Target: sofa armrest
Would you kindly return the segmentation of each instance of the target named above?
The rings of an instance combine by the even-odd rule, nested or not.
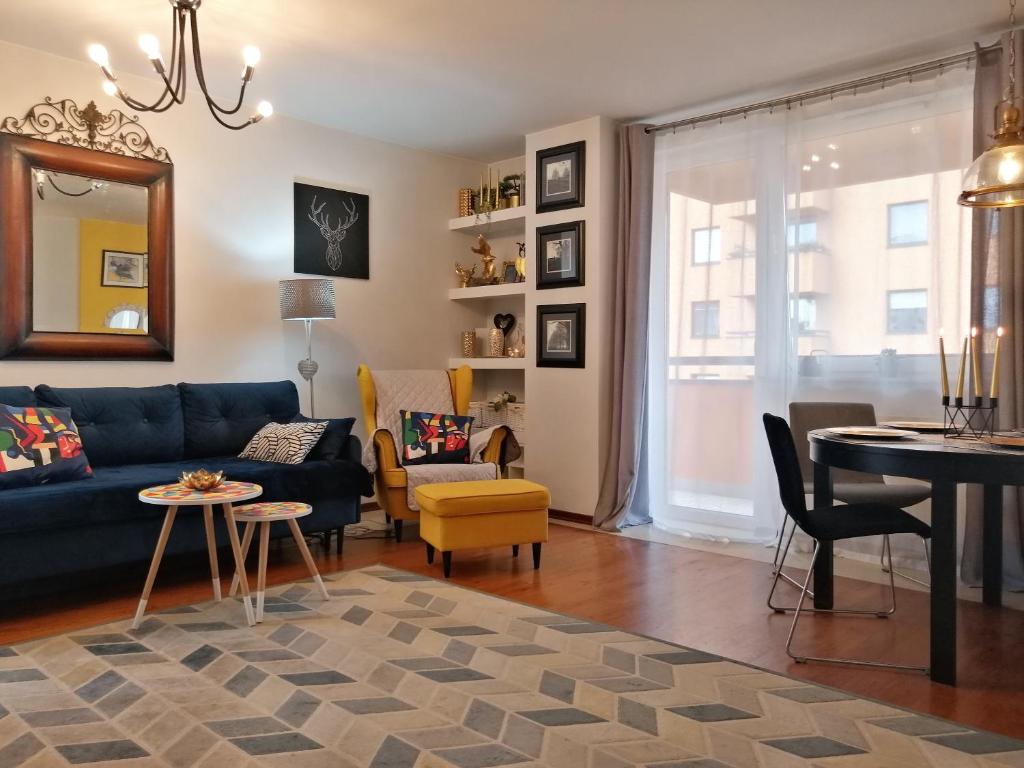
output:
[[[498,427],[492,434],[485,449],[482,454],[482,458],[485,463],[493,463],[500,465],[502,457],[502,449],[505,440],[510,433],[509,429],[505,427]]]
[[[356,463],[362,463],[362,443],[358,436],[351,434],[347,438],[343,452],[343,458]]]

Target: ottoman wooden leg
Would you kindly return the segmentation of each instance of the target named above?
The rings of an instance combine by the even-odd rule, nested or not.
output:
[[[213,512],[212,505],[203,505],[204,524],[207,541],[207,545],[214,599],[219,602],[222,598],[216,547]]]
[[[452,551],[446,551],[442,552],[443,570],[443,574],[445,578],[449,578],[451,573],[452,555]]]
[[[518,558],[519,554],[520,545],[516,544],[512,545],[512,550],[513,558]]]
[[[158,539],[142,594],[132,625],[132,629],[138,629],[146,609],[148,601],[176,515],[177,507],[171,506],[167,508],[164,521]]]
[[[426,556],[428,565],[433,564],[434,561],[435,549],[431,544],[427,543],[426,546]]]
[[[287,522],[298,547],[313,580],[319,589],[323,598],[329,600],[330,596],[324,584],[313,559],[307,546],[301,531],[295,519],[288,519]]]
[[[247,559],[254,533],[255,523],[251,521],[247,521],[245,525],[241,546],[243,562]],[[229,597],[233,597],[236,593],[239,583],[239,576],[237,570],[233,577],[229,592]]]
[[[401,543],[402,539],[403,521],[400,519],[395,518],[393,521],[395,538],[396,543]]]
[[[540,542],[532,543],[533,559],[533,565],[535,570],[539,569],[541,561],[541,549],[542,545]]]

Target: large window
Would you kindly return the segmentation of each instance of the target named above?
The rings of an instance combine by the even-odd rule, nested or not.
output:
[[[721,227],[716,227],[695,228],[692,233],[692,263],[696,265],[719,263],[721,259]]]
[[[787,246],[791,249],[806,248],[818,245],[817,221],[802,221],[798,223],[790,223],[787,228]]]
[[[929,212],[929,204],[927,200],[891,204],[888,207],[888,244],[890,248],[923,245],[928,244]]]
[[[927,290],[898,290],[888,292],[887,301],[887,333],[895,335],[923,334],[927,332]]]
[[[793,314],[797,324],[797,330],[799,334],[804,335],[810,334],[817,330],[817,302],[815,298],[811,297],[799,297],[793,301]]]
[[[691,334],[693,338],[716,338],[720,336],[719,321],[720,301],[693,301],[691,311]]]

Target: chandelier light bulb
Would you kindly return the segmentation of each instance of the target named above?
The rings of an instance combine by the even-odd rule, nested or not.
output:
[[[160,46],[158,38],[152,34],[147,33],[140,35],[138,42],[139,46],[150,60],[156,60],[160,58]]]
[[[96,64],[101,67],[106,68],[109,66],[109,57],[107,49],[102,44],[94,43],[88,46],[87,51],[89,58]]]
[[[253,68],[261,61],[261,53],[259,48],[253,45],[248,45],[243,48],[242,55],[246,67]]]
[[[116,97],[118,94],[118,89],[115,83],[108,79],[103,81],[102,85],[102,89],[107,96]]]
[[[840,167],[840,163],[834,161],[830,163],[830,167],[834,170],[838,170]]]
[[[810,158],[812,162],[816,163],[820,161],[820,156],[816,154],[812,154]]]
[[[257,112],[261,118],[269,118],[273,113],[273,105],[268,101],[264,100],[259,102],[257,106]]]
[[[1000,181],[1005,184],[1013,184],[1019,180],[1024,167],[1014,154],[1008,154],[999,163],[997,172],[997,176]]]
[[[805,164],[801,167],[804,172],[808,172],[812,169],[810,165],[809,164]]]

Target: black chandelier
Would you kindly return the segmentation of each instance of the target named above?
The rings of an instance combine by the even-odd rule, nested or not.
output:
[[[83,190],[77,192],[73,191],[67,190],[59,186],[53,174],[35,168],[34,173],[37,194],[40,200],[45,200],[45,185],[48,181],[51,187],[61,194],[70,197],[82,197],[107,186],[105,183],[95,180],[90,181],[89,186]]]
[[[147,33],[139,36],[139,45],[164,83],[164,91],[154,103],[146,104],[129,96],[119,84],[111,69],[107,49],[97,42],[88,46],[88,55],[101,68],[105,78],[103,89],[109,96],[116,96],[133,109],[145,112],[165,112],[174,105],[183,103],[186,95],[186,26],[190,30],[191,46],[196,77],[211,114],[223,127],[238,131],[274,114],[269,101],[260,101],[254,114],[247,120],[241,123],[228,122],[227,118],[237,114],[242,106],[247,86],[251,81],[260,58],[260,49],[251,45],[245,47],[242,52],[244,67],[241,77],[242,81],[237,102],[231,107],[224,107],[217,103],[208,91],[202,62],[198,29],[197,12],[202,0],[169,0],[172,7],[172,41],[170,65],[166,66],[160,52],[160,43],[155,35]]]

